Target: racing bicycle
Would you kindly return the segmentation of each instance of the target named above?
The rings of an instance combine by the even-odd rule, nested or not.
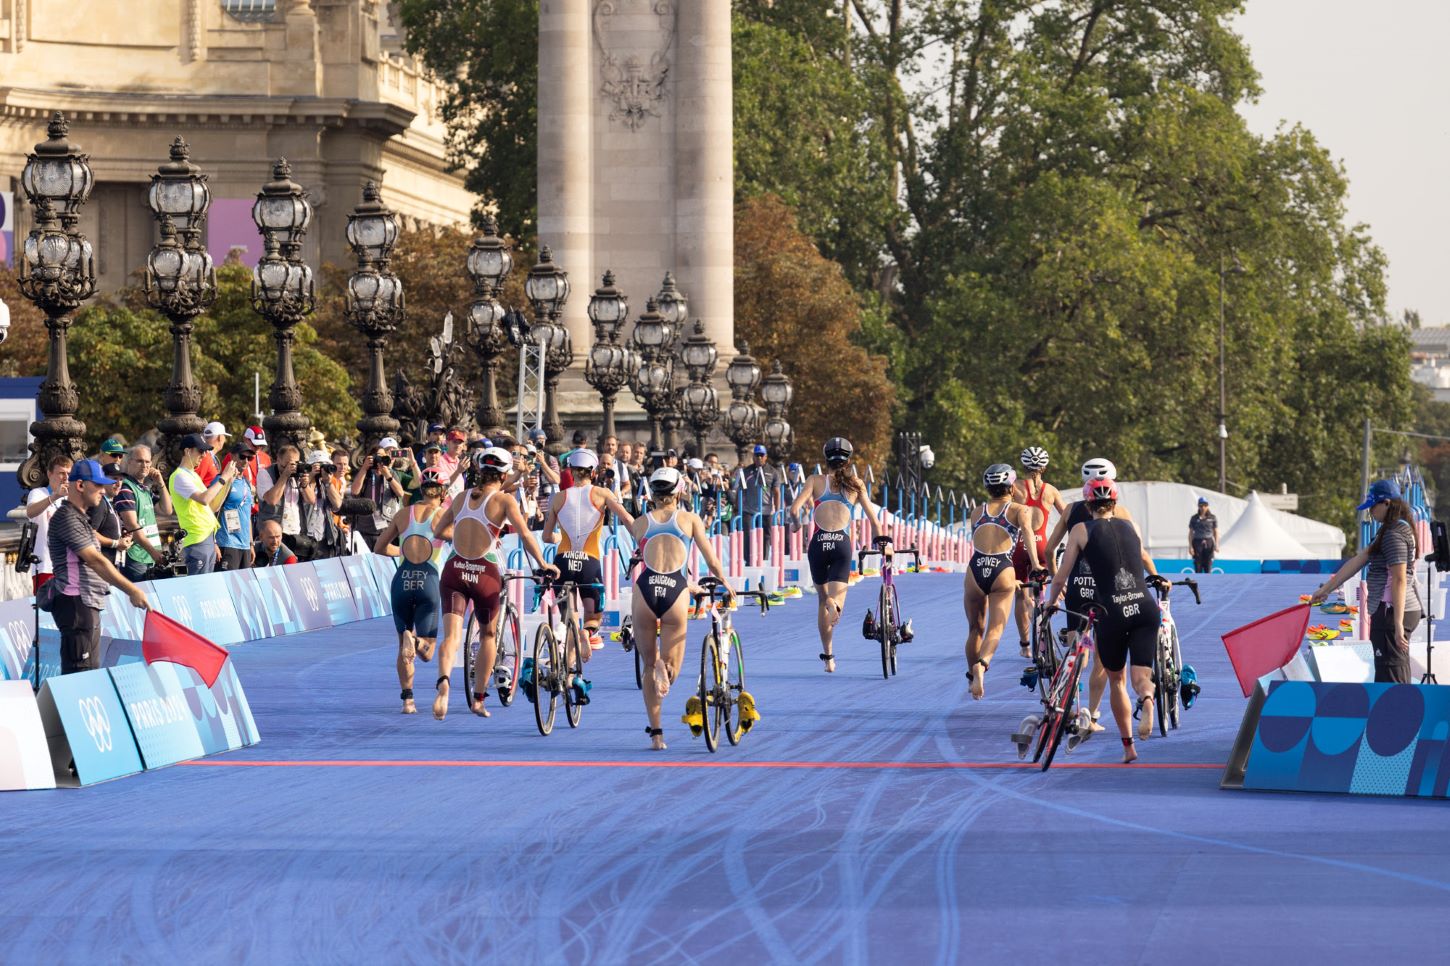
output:
[[[705,576],[698,581],[701,592],[691,594],[693,604],[707,606],[712,627],[702,643],[698,695],[703,721],[703,733],[707,747],[712,754],[716,751],[722,726],[729,744],[738,745],[757,717],[752,700],[741,702],[746,693],[743,643],[733,626],[728,601],[729,597],[757,599],[763,615],[769,608],[769,595],[762,591],[734,591],[714,577]]]
[[[580,589],[602,588],[602,584],[559,580],[550,571],[536,570],[529,574],[506,575],[505,579],[530,579],[535,582],[536,608],[543,617],[534,639],[532,662],[524,675],[524,689],[534,706],[536,722],[542,736],[551,734],[561,698],[570,728],[577,728],[581,722],[583,706],[588,703],[588,685],[583,676],[583,654],[590,646],[582,628]]]
[[[1030,632],[1030,651],[1033,661],[1024,670],[1021,683],[1030,690],[1037,688],[1044,699],[1049,685],[1062,660],[1058,652],[1058,642],[1054,634],[1051,621],[1052,615],[1045,606],[1045,590],[1049,580],[1048,571],[1040,570],[1029,576],[1027,583],[1029,589],[1032,618]]]
[[[1092,734],[1092,723],[1089,709],[1079,706],[1079,682],[1094,645],[1096,624],[1100,611],[1094,604],[1086,614],[1063,611],[1085,619],[1086,627],[1059,664],[1042,697],[1043,712],[1025,717],[1012,737],[1020,758],[1025,758],[1029,748],[1035,744],[1033,759],[1045,771],[1049,768],[1065,734],[1068,739],[1069,753]]]
[[[1169,598],[1172,586],[1185,586],[1191,591],[1197,604],[1202,605],[1197,582],[1191,578],[1172,582],[1161,578],[1151,583],[1159,601],[1161,616],[1153,667],[1154,701],[1160,735],[1166,736],[1170,726],[1176,730],[1179,723],[1179,702],[1183,689],[1183,664],[1176,624],[1171,614]]]
[[[869,609],[865,619],[865,637],[880,641],[883,677],[888,679],[897,673],[897,645],[910,639],[909,622],[902,620],[898,593],[894,585],[895,569],[893,555],[884,551],[892,542],[889,537],[879,536],[874,539],[874,548],[864,548],[858,552],[858,570],[864,570],[864,558],[879,554],[882,558],[880,575],[882,580],[877,613],[874,620]],[[917,547],[895,550],[894,554],[911,555],[919,570],[920,562]]]
[[[509,594],[503,593],[495,636],[496,646],[492,678],[502,706],[510,706],[516,695],[521,661],[522,643],[520,615]],[[487,695],[488,677],[480,679],[478,673],[478,660],[481,644],[481,627],[476,612],[471,609],[463,644],[463,670],[466,694],[470,699],[470,707]]]

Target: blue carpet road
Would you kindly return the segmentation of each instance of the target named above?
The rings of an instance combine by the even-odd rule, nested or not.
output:
[[[390,620],[237,647],[234,656],[264,740],[256,748],[84,789],[0,796],[0,962],[599,963],[883,962],[1152,963],[1438,961],[1450,917],[1450,816],[1445,802],[1225,792],[1217,787],[1244,705],[1216,635],[1294,601],[1316,577],[1205,577],[1202,607],[1175,597],[1187,660],[1197,667],[1205,693],[1177,733],[1144,744],[1140,765],[1115,767],[1121,749],[1112,731],[1087,743],[1046,774],[1019,766],[1008,736],[1034,702],[1019,684],[1014,630],[1009,632],[981,703],[966,695],[959,575],[903,576],[903,606],[914,617],[918,641],[903,648],[899,677],[882,681],[877,647],[858,638],[874,581],[853,588],[838,644],[839,672],[821,672],[812,597],[736,620],[748,644],[748,682],[765,717],[743,745],[712,756],[679,723],[684,687],[667,699],[668,752],[650,753],[630,661],[612,644],[590,665],[596,686],[581,728],[539,737],[525,702],[478,720],[457,695],[443,724],[426,713],[433,665],[418,665],[420,715],[398,715]],[[690,669],[706,624],[691,625]]]

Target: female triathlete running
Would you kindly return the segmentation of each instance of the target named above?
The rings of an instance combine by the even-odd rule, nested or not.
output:
[[[964,583],[964,605],[969,624],[969,631],[966,642],[967,677],[973,699],[980,699],[984,693],[984,679],[1011,613],[1012,602],[1020,579],[1026,579],[1028,573],[1018,575],[1011,558],[1014,544],[1032,522],[1029,508],[1012,502],[1011,494],[1016,472],[1007,464],[993,464],[984,472],[983,479],[989,498],[972,515],[973,554]],[[1035,543],[1029,540],[1027,550],[1029,573],[1042,567]]]
[[[827,672],[834,672],[833,631],[843,612],[854,552],[850,530],[853,506],[860,506],[870,522],[874,536],[882,534],[878,515],[867,494],[866,488],[851,466],[853,445],[843,437],[833,437],[825,443],[823,454],[830,472],[812,474],[791,505],[791,516],[799,516],[806,502],[814,501],[814,532],[807,550],[807,556],[818,604],[818,628],[822,649],[819,655]]]
[[[437,470],[429,469],[421,474],[419,502],[399,510],[379,536],[373,549],[375,553],[404,558],[392,580],[390,592],[395,628],[399,636],[397,668],[404,714],[416,714],[413,687],[415,655],[426,662],[430,660],[435,648],[439,624],[440,598],[439,574],[434,561],[435,546],[432,521],[441,510],[444,481]]]
[[[558,576],[558,568],[544,562],[540,547],[527,527],[515,498],[501,489],[513,463],[512,454],[497,446],[475,452],[466,476],[468,488],[456,496],[433,523],[435,537],[452,532],[452,554],[446,562],[440,582],[444,609],[444,639],[441,651],[433,712],[438,721],[446,717],[449,694],[449,676],[460,646],[466,613],[471,603],[481,631],[479,667],[492,669],[495,658],[497,619],[500,610],[503,570],[498,540],[505,525],[511,525],[526,551],[542,569]],[[471,710],[479,716],[490,717],[482,702],[488,692],[466,696]]]
[[[1021,452],[1020,461],[1025,473],[1013,485],[1012,497],[1015,502],[1030,508],[1032,522],[1030,528],[1032,540],[1024,533],[1013,553],[1012,561],[1019,578],[1015,610],[1021,657],[1031,657],[1030,640],[1029,589],[1019,576],[1027,573],[1028,559],[1026,548],[1028,544],[1035,541],[1039,561],[1050,570],[1051,560],[1047,553],[1047,525],[1050,507],[1056,509],[1060,520],[1066,512],[1066,505],[1057,488],[1045,482],[1042,475],[1049,463],[1049,455],[1043,447],[1031,446]]]
[[[649,477],[648,488],[652,509],[635,519],[631,527],[643,566],[636,581],[632,607],[633,636],[646,672],[641,685],[649,723],[646,729],[655,750],[666,749],[661,722],[661,705],[684,660],[688,614],[687,575],[690,548],[693,544],[710,570],[723,584],[728,580],[709,542],[706,529],[698,516],[679,507],[680,472],[672,467],[660,467]]]
[[[590,648],[583,653],[582,659],[587,662],[593,651],[603,647],[599,629],[602,619],[603,590],[597,586],[603,581],[602,536],[606,510],[614,512],[628,527],[634,520],[609,489],[593,484],[598,462],[596,454],[586,449],[579,449],[567,455],[566,464],[572,475],[572,485],[551,497],[543,522],[542,541],[550,543],[555,542],[555,530],[560,531],[559,548],[556,558],[563,579],[580,585],[584,627],[589,636]]]
[[[1155,575],[1145,578],[1145,568],[1151,573],[1152,563],[1144,550],[1138,529],[1133,522],[1113,518],[1120,491],[1112,480],[1093,480],[1084,485],[1083,495],[1092,519],[1072,527],[1065,554],[1047,597],[1048,607],[1054,607],[1063,594],[1064,586],[1079,558],[1085,560],[1097,586],[1095,603],[1104,613],[1103,619],[1094,625],[1094,634],[1099,663],[1105,668],[1111,684],[1111,707],[1121,735],[1124,764],[1137,760],[1131,729],[1133,712],[1128,699],[1125,667],[1131,659],[1133,688],[1138,697],[1137,712],[1141,715],[1139,733],[1144,737],[1151,728],[1153,712],[1152,668],[1160,621],[1160,608],[1148,590],[1148,582],[1162,580]]]

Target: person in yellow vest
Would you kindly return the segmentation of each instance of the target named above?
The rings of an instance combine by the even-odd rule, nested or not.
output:
[[[216,513],[225,499],[238,468],[235,461],[229,462],[207,486],[196,471],[205,454],[211,451],[210,443],[200,434],[191,434],[183,438],[181,463],[169,477],[169,489],[179,525],[185,533],[182,541],[183,555],[188,575],[213,572],[219,557],[215,536],[219,525]]]

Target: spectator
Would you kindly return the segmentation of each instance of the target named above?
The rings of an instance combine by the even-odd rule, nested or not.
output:
[[[373,501],[373,513],[356,519],[356,530],[370,548],[375,544],[379,535],[405,504],[406,490],[394,471],[392,453],[398,449],[397,440],[392,437],[384,437],[375,451],[364,458],[352,482],[351,495]]]
[[[536,427],[528,432],[528,441],[535,446],[540,477],[539,500],[544,502],[561,488],[561,465],[557,458],[547,452],[548,439],[546,431],[540,427]]]
[[[448,476],[452,477],[462,459],[467,442],[466,435],[456,428],[452,428],[447,433],[443,443],[442,466]]]
[[[762,545],[765,559],[770,559],[772,551],[772,529],[769,516],[776,510],[778,476],[774,468],[769,465],[767,447],[758,443],[753,449],[753,463],[743,470],[744,481],[741,491],[740,505],[746,527],[760,526],[763,530]],[[757,566],[763,561],[754,561]]]
[[[254,567],[263,567],[287,565],[298,563],[298,559],[294,552],[285,543],[281,524],[275,518],[260,522],[260,540],[258,550],[255,554]]]
[[[121,473],[126,449],[124,443],[113,435],[102,441],[98,461],[109,474],[114,476]]]
[[[181,464],[172,472],[169,483],[172,500],[179,524],[184,532],[182,547],[188,575],[213,572],[219,557],[215,536],[218,526],[216,511],[221,505],[238,471],[234,463],[221,470],[211,484],[204,484],[197,469],[205,456],[214,452],[211,443],[202,434],[191,434],[183,439],[181,445]]]
[[[68,493],[68,478],[73,466],[72,458],[61,455],[52,457],[47,467],[47,486],[32,488],[27,497],[26,512],[28,519],[36,524],[35,554],[38,559],[32,570],[33,591],[37,591],[51,577],[53,572],[48,539],[50,522]]]
[[[1212,569],[1212,562],[1218,546],[1218,530],[1216,517],[1210,512],[1208,499],[1200,497],[1197,504],[1197,511],[1190,519],[1188,525],[1189,546],[1194,562],[1194,573],[1210,573]]]
[[[248,427],[244,432],[243,438],[253,445],[256,455],[254,470],[268,469],[272,463],[267,451],[268,443],[263,427],[256,425]],[[254,479],[251,481],[255,487],[258,480]]]
[[[228,455],[224,470],[233,466],[239,467],[226,492],[219,511],[219,526],[216,539],[220,552],[220,570],[231,571],[245,569],[252,565],[254,553],[252,545],[253,513],[256,503],[255,489],[247,477],[255,475],[255,447],[245,438],[234,445]]]
[[[108,583],[122,590],[134,606],[144,611],[150,608],[142,591],[119,572],[99,549],[95,533],[86,516],[99,503],[112,480],[97,461],[86,459],[74,464],[68,475],[66,494],[50,523],[48,530],[48,548],[54,564],[54,598],[51,611],[60,632],[61,674],[68,674],[100,667],[100,613],[104,606]]]
[[[118,465],[112,470],[112,464],[104,464],[96,461],[111,482],[102,489],[102,497],[88,512],[88,521],[96,533],[100,547],[108,559],[119,568],[124,560],[126,553],[134,542],[129,534],[123,535],[121,520],[114,506],[113,499],[121,488],[121,471]]]
[[[222,423],[214,421],[206,424],[202,434],[208,445],[208,449],[195,470],[204,485],[210,486],[220,471],[222,463],[221,453],[230,438]]]
[[[288,444],[279,447],[273,467],[258,472],[261,495],[258,516],[258,523],[268,519],[277,519],[284,535],[295,537],[302,532],[302,497],[299,477],[301,473],[300,453],[296,446]]]
[[[620,447],[616,435],[600,435],[598,452],[600,476],[596,483],[612,491],[617,499],[623,500],[629,494],[629,484],[628,475],[619,458]]]
[[[332,513],[340,512],[344,497],[352,491],[353,477],[349,453],[343,448],[334,448],[330,454],[330,463],[325,456],[323,462],[323,488],[320,492],[324,493]]]
[[[157,524],[157,505],[165,516],[173,513],[171,498],[160,471],[153,461],[151,448],[142,445],[131,447],[122,466],[123,476],[121,489],[113,502],[125,532],[132,534],[134,539],[121,566],[122,573],[132,581],[141,580],[151,566],[161,562],[160,536]]]
[[[399,445],[397,440],[393,440],[393,446],[388,448],[393,473],[403,487],[405,503],[410,502],[412,493],[418,489],[420,484],[418,468],[413,456],[413,451],[411,447],[406,445]]]

